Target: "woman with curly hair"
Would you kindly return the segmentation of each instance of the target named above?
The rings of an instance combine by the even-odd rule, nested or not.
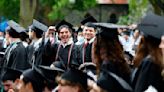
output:
[[[116,25],[106,24],[102,23],[98,23],[96,24],[95,24],[99,29],[95,40],[93,44],[93,54],[94,62],[96,63],[98,72],[98,76],[97,83],[93,85],[92,86],[91,92],[129,92],[132,90],[129,84],[130,75],[130,71],[129,67],[124,58],[123,49],[118,39],[118,34],[117,30],[118,26]]]

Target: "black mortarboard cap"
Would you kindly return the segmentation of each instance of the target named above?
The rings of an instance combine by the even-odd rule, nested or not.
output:
[[[25,32],[25,29],[19,25],[19,24],[12,20],[11,20],[7,22],[10,27],[18,33]]]
[[[96,25],[95,25],[90,22],[89,22],[84,25],[87,27],[91,27],[95,29],[96,29]]]
[[[159,39],[161,38],[164,28],[163,23],[164,25],[164,17],[156,15],[151,12],[150,12],[140,21],[142,22],[138,25],[138,29],[143,32],[145,36],[148,35],[156,38]]]
[[[52,68],[48,66],[39,65],[38,70],[39,73],[45,78],[46,84],[48,87],[48,88],[53,89],[57,86],[57,83],[55,83],[57,75],[58,75],[58,70],[54,68]]]
[[[94,63],[90,62],[86,62],[86,63],[81,64],[79,68],[81,70],[85,71],[86,72],[90,71],[95,74],[96,74],[96,65]]]
[[[35,29],[39,30],[43,32],[46,32],[48,28],[46,25],[34,19],[33,20],[32,25],[29,27],[33,29],[33,28],[37,28]]]
[[[21,33],[25,32],[25,29],[22,27],[17,23],[12,20],[11,20],[7,22],[9,26],[6,28],[6,30],[9,34],[11,37],[15,38],[19,38]]]
[[[24,71],[22,75],[23,75],[23,80],[27,82],[31,82],[35,91],[36,92],[42,92],[45,86],[45,82],[44,84],[45,79],[38,71],[36,67],[33,69],[28,69]]]
[[[117,29],[120,28],[124,28],[127,26],[122,26],[114,24],[108,23],[93,23],[97,28],[98,29],[97,32],[96,36],[100,35],[101,37],[108,38],[116,38],[118,34],[118,33]]]
[[[72,28],[72,32],[73,30],[72,26],[73,28],[73,25],[68,22],[64,20],[60,21],[56,26],[56,29],[59,33],[59,28],[64,25],[68,26],[71,30]]]
[[[5,70],[4,68],[5,72],[2,78],[3,81],[10,80],[14,81],[18,78],[20,78],[20,75],[23,73],[20,71],[15,69],[9,68],[5,68]]]
[[[82,85],[84,89],[85,88],[86,90],[87,86],[87,78],[88,78],[87,74],[77,69],[73,68],[70,69],[64,73],[63,74],[61,77],[61,79],[63,79],[74,83],[78,83]]]
[[[97,22],[97,20],[92,16],[90,16],[81,21],[81,24],[84,25],[89,22]]]
[[[53,68],[59,72],[63,73],[64,71],[65,73],[66,68],[65,64],[61,61],[56,61],[51,65],[53,65],[52,68]]]
[[[55,77],[58,75],[57,71],[59,71],[54,68],[52,68],[48,66],[39,65],[38,71],[44,78],[45,76],[45,80],[46,79],[49,81],[55,81]]]
[[[101,88],[108,92],[112,92],[110,91],[115,92],[132,92],[132,88],[128,85],[123,83],[121,85],[120,82],[123,82],[119,80],[121,79],[116,79],[120,77],[113,77],[116,75],[113,75],[109,74],[109,71],[101,71],[98,79],[97,80],[97,85]],[[122,85],[123,84],[125,85]]]

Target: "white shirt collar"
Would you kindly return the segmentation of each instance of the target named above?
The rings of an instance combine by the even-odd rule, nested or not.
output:
[[[93,38],[89,40],[89,42],[85,39],[85,43],[87,43],[87,41],[90,45],[95,39],[95,37],[93,37]]]
[[[68,45],[72,44],[73,42],[73,38],[70,38],[68,42],[65,44],[61,42],[61,44],[64,48]]]
[[[42,38],[40,38],[36,41],[35,39],[34,44],[33,46],[36,47],[34,48],[38,47],[42,40]]]

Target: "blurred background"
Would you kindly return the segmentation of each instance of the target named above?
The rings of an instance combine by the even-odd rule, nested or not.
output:
[[[54,25],[59,21],[63,19],[64,19],[68,21],[76,26],[80,25],[80,21],[85,17],[91,15],[95,17],[98,21],[103,22],[111,22],[111,21],[118,24],[122,24],[126,25],[134,23],[137,23],[144,14],[149,11],[153,11],[158,14],[160,15],[164,15],[164,0],[0,0],[0,27],[2,31],[4,26],[6,26],[6,20],[10,20],[11,19],[21,24],[22,26],[27,27],[29,26],[34,18],[48,25]]]

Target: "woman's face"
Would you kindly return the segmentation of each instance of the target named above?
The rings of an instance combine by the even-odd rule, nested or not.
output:
[[[58,92],[79,92],[79,88],[76,86],[72,86],[71,84],[67,84],[65,80],[60,80],[59,84],[58,85]]]
[[[162,50],[163,57],[164,59],[164,36],[161,37],[161,42],[159,46],[159,48],[163,49]]]

